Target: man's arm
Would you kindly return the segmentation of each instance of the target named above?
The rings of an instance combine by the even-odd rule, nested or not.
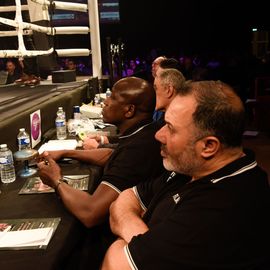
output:
[[[103,146],[105,144],[109,144],[109,140],[107,136],[103,135],[90,135],[84,140],[83,141],[83,148],[87,150],[94,149],[96,149],[100,147],[98,146]]]
[[[112,232],[122,238],[125,242],[129,243],[133,236],[135,236],[139,234],[143,234],[148,231],[148,227],[142,219],[142,215],[145,213],[141,206],[138,199],[134,193],[132,189],[127,189],[121,193],[116,201],[111,205],[110,210],[110,224]]]
[[[67,184],[63,182],[58,183],[61,178],[61,169],[51,157],[47,155],[46,162],[42,161],[43,162],[38,163],[39,171],[39,175],[43,182],[48,185],[56,189],[64,204],[69,211],[74,215],[87,227],[91,227],[96,225],[104,221],[108,214],[110,205],[118,196],[118,194],[115,190],[108,186],[101,183],[96,190],[92,196],[86,192],[79,190],[73,188]]]
[[[111,245],[107,251],[102,264],[101,266],[101,270],[120,270],[118,269],[125,270],[129,270],[133,269],[130,266],[124,251],[124,248],[127,244],[124,240],[120,239],[118,240],[117,240]]]
[[[121,193],[116,201],[111,205],[110,210],[110,222],[111,228],[114,233],[122,238],[117,240],[111,245],[107,251],[102,264],[101,270],[131,270],[131,262],[128,261],[128,257],[125,253],[125,246],[129,243],[133,236],[135,236],[139,234],[143,234],[148,231],[148,228],[141,218],[144,213],[143,209],[141,207],[139,202],[132,189],[127,189]]]
[[[52,151],[48,151],[49,155],[55,160],[58,160],[65,157],[76,159],[85,162],[93,164],[93,165],[104,166],[113,152],[113,149],[107,148],[98,148],[100,149],[84,150],[64,150]],[[44,152],[41,156],[41,157],[45,157],[47,156],[46,152]]]

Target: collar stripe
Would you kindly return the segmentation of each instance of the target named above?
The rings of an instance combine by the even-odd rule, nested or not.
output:
[[[255,161],[245,166],[240,169],[229,175],[224,176],[220,178],[214,179],[211,180],[212,183],[216,183],[226,178],[233,176],[238,175],[244,172],[252,169],[257,166],[257,162]]]
[[[133,136],[134,135],[143,129],[147,126],[151,124],[152,122],[149,123],[144,125],[139,128],[132,133],[128,135],[119,136],[119,139],[127,138]]]

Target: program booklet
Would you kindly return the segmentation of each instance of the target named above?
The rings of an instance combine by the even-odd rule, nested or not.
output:
[[[59,224],[61,219],[59,216],[55,218],[46,218],[24,219],[14,219],[0,220],[0,250],[10,250],[33,249],[46,249],[55,231]]]
[[[50,193],[55,192],[55,190],[49,186],[43,183],[39,177],[31,177],[29,178],[28,178],[23,186],[19,192],[19,194],[29,194],[46,193]],[[88,190],[89,180],[89,175],[65,175],[62,179],[67,181],[69,185],[76,189],[83,190]]]

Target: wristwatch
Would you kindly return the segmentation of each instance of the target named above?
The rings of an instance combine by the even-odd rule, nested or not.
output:
[[[57,182],[54,189],[56,190],[54,191],[58,194],[59,185],[63,183],[69,184],[68,183],[68,181],[61,178],[57,181]]]

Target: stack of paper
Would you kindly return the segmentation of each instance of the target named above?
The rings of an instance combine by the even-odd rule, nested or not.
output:
[[[49,241],[50,240],[53,233],[53,228],[39,228],[41,229],[36,229],[17,231],[6,231],[0,232],[0,248],[9,247],[14,247],[14,248],[18,247],[39,246],[48,245]]]
[[[6,249],[10,250],[14,249],[18,250],[23,249],[45,249],[53,235],[60,222],[61,218],[41,218],[37,219],[18,219],[4,220],[0,220],[0,250]]]
[[[48,151],[65,150],[72,150],[76,149],[77,145],[77,140],[73,139],[68,139],[70,140],[51,140],[41,146],[38,151],[39,153],[40,154],[44,152],[44,151]]]

